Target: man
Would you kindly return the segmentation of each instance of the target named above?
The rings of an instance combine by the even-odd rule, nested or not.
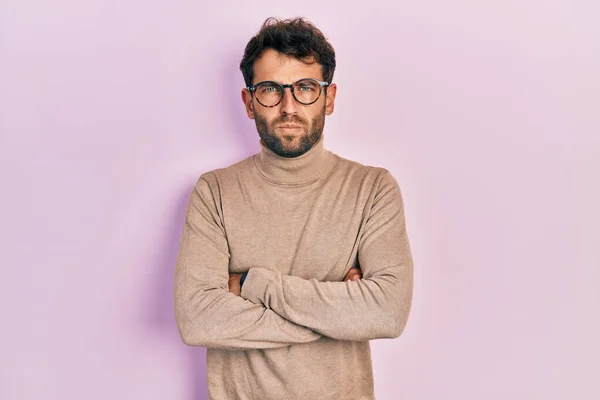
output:
[[[405,327],[412,301],[413,265],[406,231],[402,197],[398,184],[386,169],[366,166],[338,156],[324,148],[323,130],[326,115],[333,113],[337,86],[332,81],[335,65],[335,51],[316,27],[302,19],[280,21],[269,18],[247,45],[240,67],[247,83],[241,94],[248,117],[255,120],[262,151],[236,164],[205,173],[198,180],[190,195],[176,268],[175,301],[177,323],[183,341],[189,345],[207,347],[207,376],[210,399],[292,400],[297,399],[374,399],[373,378],[369,339],[398,337]]]

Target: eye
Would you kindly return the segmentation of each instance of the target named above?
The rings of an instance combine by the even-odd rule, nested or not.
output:
[[[274,85],[260,85],[259,88],[260,93],[268,94],[275,93],[280,91],[280,89],[278,86]]]
[[[318,92],[319,87],[318,86],[314,81],[310,80],[304,80],[297,82],[295,85],[295,90],[305,93]]]

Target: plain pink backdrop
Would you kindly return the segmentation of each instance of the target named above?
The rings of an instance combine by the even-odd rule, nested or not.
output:
[[[178,338],[172,310],[172,275],[187,196],[200,173],[230,164],[259,150],[254,123],[246,118],[239,95],[243,82],[238,66],[245,44],[267,16],[306,16],[322,29],[337,51],[338,68],[334,78],[339,87],[335,113],[326,120],[325,146],[341,156],[390,169],[402,187],[415,263],[414,305],[408,325],[401,338],[372,342],[378,400],[411,400],[600,399],[600,256],[600,160],[600,4],[593,1],[371,1],[364,3],[313,0],[296,3],[280,1],[44,1],[5,0],[0,6],[0,102],[1,261],[0,398],[8,400],[207,399],[203,349],[185,347]]]

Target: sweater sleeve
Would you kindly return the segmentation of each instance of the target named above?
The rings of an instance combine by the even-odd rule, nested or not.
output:
[[[283,275],[276,271],[263,268],[251,268],[249,272],[241,293],[243,297],[257,304],[263,304],[288,320],[307,327],[321,334],[335,339],[360,341],[381,338],[393,338],[399,336],[406,325],[412,301],[413,281],[413,262],[407,234],[402,196],[397,182],[388,171],[384,169],[359,240],[358,258],[364,279],[342,282],[321,282],[314,279],[307,280],[294,276]]]
[[[213,191],[203,174],[190,194],[175,269],[174,296],[176,322],[183,342],[188,345],[232,350],[237,349],[254,349],[284,347],[296,343],[310,342],[322,337],[318,333],[286,320],[272,310],[266,308],[261,304],[254,304],[228,291],[229,267],[229,248],[221,218],[218,209],[218,190]]]

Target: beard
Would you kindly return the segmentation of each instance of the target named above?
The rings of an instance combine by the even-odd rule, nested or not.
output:
[[[321,138],[324,127],[325,119],[325,104],[320,113],[310,120],[310,122],[297,116],[281,116],[269,122],[254,110],[255,122],[259,135],[266,147],[279,156],[289,158],[297,157],[305,153],[313,147],[316,142]],[[299,125],[303,133],[290,135],[286,134],[277,134],[275,131],[275,126],[286,123]]]

